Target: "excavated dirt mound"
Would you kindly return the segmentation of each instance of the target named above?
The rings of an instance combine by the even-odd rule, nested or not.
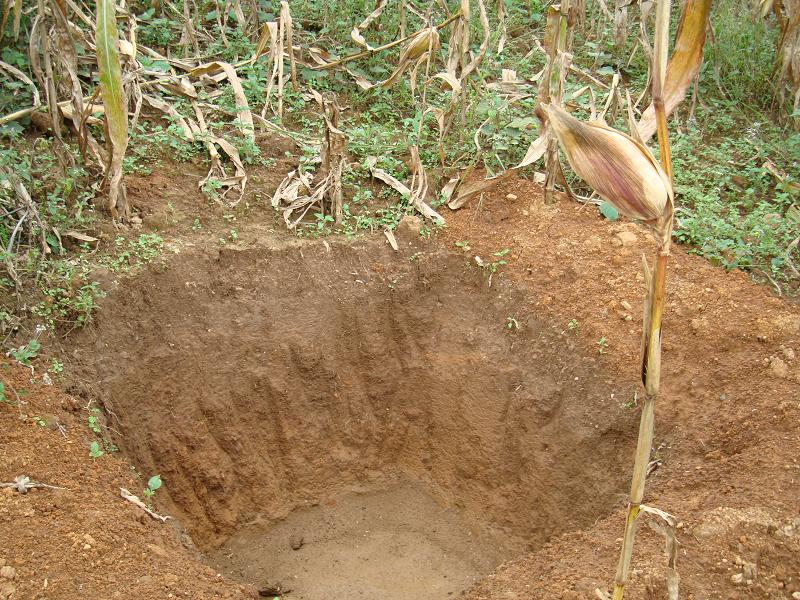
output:
[[[404,482],[416,482],[444,508],[458,508],[459,517],[495,542],[475,573],[485,573],[503,559],[536,547],[552,536],[589,525],[612,510],[625,486],[630,442],[635,436],[635,416],[612,399],[627,393],[604,376],[601,356],[584,356],[564,328],[534,314],[512,321],[526,303],[525,293],[495,278],[491,288],[486,271],[432,244],[420,245],[418,233],[405,231],[397,254],[381,241],[333,244],[321,241],[291,243],[283,248],[185,249],[162,267],[149,269],[109,295],[92,330],[77,341],[92,358],[84,374],[111,415],[121,448],[142,473],[160,473],[165,484],[158,503],[181,522],[198,548],[207,553],[217,549],[241,528],[274,524],[298,509]],[[273,573],[250,574],[247,582],[262,585],[274,578]],[[400,494],[380,509],[390,514],[406,503]],[[425,553],[424,544],[407,543],[405,553]],[[358,571],[349,574],[353,591],[361,590]]]
[[[660,465],[648,478],[645,502],[678,516],[678,569],[681,579],[681,598],[700,599],[764,598],[785,600],[800,597],[800,359],[800,307],[795,299],[776,298],[767,287],[755,285],[745,273],[720,270],[674,246],[668,269],[664,326],[662,395],[657,405],[653,457]],[[530,290],[529,309],[563,323],[576,319],[580,324],[580,344],[597,352],[602,338],[608,378],[634,382],[639,363],[643,289],[641,255],[653,256],[654,242],[644,227],[624,222],[611,223],[600,218],[594,209],[563,200],[554,206],[544,206],[540,188],[530,181],[511,179],[507,186],[485,194],[482,201],[450,215],[441,241],[449,247],[468,240],[472,254],[485,257],[502,248],[510,248],[505,276]],[[585,599],[613,580],[624,520],[624,500],[616,511],[589,529],[554,538],[539,552],[513,560],[476,586],[466,599],[546,598]],[[663,538],[642,523],[637,536],[630,589],[625,598],[665,599]]]
[[[140,495],[144,485],[126,462],[106,454],[95,459],[89,457],[90,442],[93,438],[86,425],[85,401],[61,393],[56,387],[31,382],[31,370],[0,360],[0,378],[4,384],[6,402],[0,402],[0,482],[7,483],[24,474],[33,482],[56,486],[64,489],[35,488],[23,494],[9,487],[0,489],[0,600],[105,600],[155,598],[184,598],[194,600],[240,600],[251,596],[245,588],[219,577],[213,569],[203,566],[194,555],[185,549],[170,524],[159,524],[120,496],[120,487]]]

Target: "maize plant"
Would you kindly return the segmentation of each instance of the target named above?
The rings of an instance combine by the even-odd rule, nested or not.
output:
[[[661,165],[657,162],[647,147],[640,141],[600,123],[582,123],[557,106],[551,105],[542,106],[550,124],[573,170],[603,198],[615,206],[622,214],[645,223],[654,230],[657,246],[654,270],[645,267],[647,293],[643,333],[641,379],[645,390],[622,548],[614,583],[613,600],[622,600],[629,573],[637,521],[643,511],[658,515],[672,527],[675,519],[662,511],[643,505],[645,482],[653,439],[655,403],[659,393],[661,358],[661,326],[664,302],[667,258],[669,254],[674,210],[671,177],[672,170],[664,98],[667,69],[667,50],[670,8],[668,0],[659,0],[657,7],[654,51],[651,67],[653,108],[660,149]],[[675,568],[676,548],[673,534],[670,530],[667,534],[669,562],[667,585],[671,599],[677,600],[678,577]]]

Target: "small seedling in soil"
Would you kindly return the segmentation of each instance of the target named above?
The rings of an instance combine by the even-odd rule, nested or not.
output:
[[[89,455],[92,459],[98,458],[104,454],[104,451],[100,447],[99,442],[93,441],[90,446],[90,450]]]
[[[320,232],[324,231],[326,227],[329,223],[334,223],[335,220],[333,216],[320,213],[315,213],[315,218],[317,219],[316,226],[316,231]]]
[[[460,249],[466,252],[467,252],[471,250],[470,244],[469,246],[469,241],[465,240],[464,241],[460,241],[455,243],[455,246]]]
[[[598,353],[603,355],[606,351],[608,347],[608,343],[605,337],[601,337],[597,342],[598,348]]]
[[[198,231],[202,228],[202,224],[201,224],[199,219],[195,219],[191,227],[194,232]]]
[[[42,345],[36,339],[32,339],[27,345],[18,348],[11,351],[10,355],[22,365],[29,367],[31,366],[30,361],[38,356],[38,352]]]
[[[87,418],[88,425],[91,431],[96,434],[100,434],[101,430],[97,415],[101,411],[97,408],[92,408],[91,410],[92,414]]]
[[[64,364],[57,360],[58,359],[53,358],[51,362],[51,366],[48,370],[48,372],[57,375],[63,373],[64,368]]]
[[[631,409],[635,408],[638,404],[638,391],[634,391],[633,395],[631,399],[621,404],[621,408]]]
[[[568,329],[568,331],[576,333],[579,332],[579,328],[580,326],[579,321],[575,319],[571,319],[568,323],[567,325],[567,329],[562,334],[566,332]]]
[[[143,493],[148,502],[149,503],[154,496],[156,492],[162,485],[160,474],[153,475],[148,481],[147,486]]]
[[[520,325],[518,321],[513,317],[512,316],[508,316],[506,320],[505,328],[509,330],[518,330],[520,329]]]
[[[489,273],[488,285],[491,287],[493,275],[497,273],[500,268],[508,264],[504,258],[511,250],[507,248],[502,250],[498,251],[492,255],[498,259],[489,262],[485,261],[479,256],[475,256],[474,259],[477,265]]]

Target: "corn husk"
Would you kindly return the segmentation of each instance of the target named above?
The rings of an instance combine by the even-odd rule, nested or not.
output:
[[[600,197],[612,204],[622,213],[630,218],[648,222],[654,222],[664,217],[671,209],[673,198],[673,190],[667,175],[647,148],[629,136],[598,122],[584,123],[573,117],[563,110],[552,105],[544,105],[548,119],[575,173],[595,190]]]

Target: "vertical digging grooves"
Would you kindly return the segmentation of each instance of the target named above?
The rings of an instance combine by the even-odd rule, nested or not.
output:
[[[246,521],[284,517],[295,507],[333,496],[355,486],[390,480],[400,475],[425,482],[440,500],[504,531],[524,545],[534,547],[553,534],[585,526],[610,510],[625,489],[635,418],[610,399],[611,383],[603,381],[595,358],[582,356],[572,338],[532,312],[518,332],[505,329],[506,317],[530,313],[534,291],[523,293],[496,275],[491,289],[479,268],[466,266],[466,259],[428,246],[394,254],[381,243],[335,244],[330,251],[316,241],[277,251],[228,249],[207,254],[192,249],[172,258],[166,269],[147,269],[109,295],[93,329],[77,340],[92,356],[84,370],[116,417],[120,446],[144,474],[159,472],[166,484],[158,499],[185,527],[201,550],[214,549]]]

